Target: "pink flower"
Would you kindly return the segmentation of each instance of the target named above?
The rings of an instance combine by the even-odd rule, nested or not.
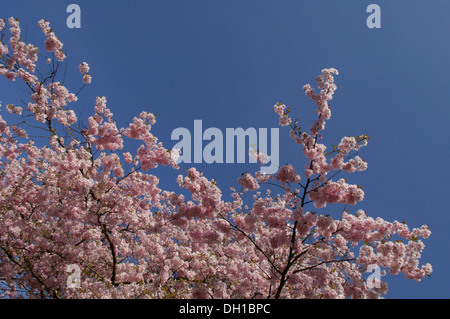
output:
[[[367,169],[367,163],[357,156],[347,160],[345,155],[365,144],[367,136],[342,138],[336,156],[328,162],[327,148],[318,134],[332,114],[328,104],[336,89],[333,77],[338,70],[325,68],[317,79],[318,94],[308,84],[303,89],[316,105],[317,119],[309,133],[301,130],[290,118],[287,107],[279,102],[274,108],[282,125],[291,125],[289,136],[305,157],[306,163],[300,165],[308,180],[302,183],[292,164],[281,166],[276,175],[244,174],[237,180],[243,189],[224,194],[215,181],[193,167],[186,167],[183,174],[150,169],[163,165],[176,169],[179,150],[166,148],[151,131],[157,117],[149,112],[142,112],[123,128],[118,128],[105,97],[97,97],[86,129],[70,127],[78,119],[70,104],[78,99],[64,85],[33,71],[38,53],[37,47],[21,42],[19,21],[10,17],[10,47],[0,46],[3,58],[0,76],[23,79],[32,88],[27,109],[27,123],[35,118],[41,128],[47,130],[48,142],[35,145],[22,127],[8,124],[0,115],[0,239],[2,246],[0,269],[2,276],[1,297],[88,298],[237,298],[378,298],[387,292],[387,284],[371,289],[363,273],[374,263],[392,274],[402,273],[408,278],[419,281],[432,272],[432,265],[419,263],[425,244],[420,240],[432,234],[426,225],[411,230],[405,223],[374,219],[360,209],[354,215],[347,211],[330,216],[317,211],[329,204],[353,205],[365,198],[361,186],[349,184],[343,179],[334,182],[327,174],[333,169],[352,173]],[[46,37],[46,46],[58,60],[66,57],[48,22],[41,19],[38,23]],[[82,289],[67,289],[67,266],[79,265]],[[20,122],[21,108],[7,103],[8,116]],[[248,154],[263,163],[268,157],[252,148]],[[167,177],[177,183],[182,190],[167,190]],[[78,68],[85,78],[89,75],[89,66],[84,61]],[[135,145],[135,150],[121,151]],[[282,185],[272,182],[275,177]]]
[[[45,19],[42,19],[38,21],[38,24],[41,29],[42,30],[44,34],[46,34],[50,32],[50,24],[49,22],[44,20]]]
[[[53,52],[62,48],[62,44],[52,31],[47,34],[47,39],[45,42],[46,51]]]
[[[5,77],[10,80],[13,81],[15,81],[15,79],[17,75],[15,72],[7,72],[6,74],[5,72]]]
[[[285,111],[286,107],[286,105],[282,104],[279,101],[274,107],[275,112],[280,116],[279,123],[283,126],[287,126],[291,124],[292,122],[291,118],[288,115],[289,111]]]
[[[250,190],[255,190],[259,188],[259,185],[256,179],[248,173],[244,173],[238,180],[238,182],[241,186]]]
[[[62,50],[60,49],[58,50],[56,50],[55,53],[55,57],[56,57],[58,61],[63,61],[66,57],[66,56]]]
[[[346,155],[352,150],[353,150],[356,145],[356,141],[354,137],[343,137],[341,141],[338,146],[338,149],[345,155]]]
[[[106,106],[106,102],[107,102],[106,98],[102,96],[98,96],[96,99],[95,109],[94,107],[95,112],[100,113],[100,114],[105,112]]]
[[[131,162],[132,164],[133,160],[132,155],[128,152],[127,152],[123,153],[123,154],[125,162],[130,164]]]
[[[83,77],[83,81],[86,85],[87,84],[91,83],[92,78],[89,74],[85,74]]]
[[[276,176],[276,179],[284,184],[284,183],[288,182],[295,183],[299,182],[301,178],[300,175],[296,174],[293,166],[289,164],[280,167],[280,168]]]

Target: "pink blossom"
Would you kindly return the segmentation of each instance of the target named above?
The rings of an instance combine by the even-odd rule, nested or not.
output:
[[[80,73],[84,74],[89,72],[90,67],[89,66],[86,62],[82,62],[79,66],[78,68],[80,72]]]
[[[83,81],[86,85],[87,84],[91,83],[92,78],[89,74],[85,74],[83,77]]]
[[[284,184],[285,182],[295,183],[299,182],[301,178],[300,175],[296,174],[293,166],[289,164],[288,164],[281,167],[280,168],[276,176],[276,179]]]
[[[60,50],[62,46],[62,43],[58,40],[53,32],[49,32],[47,35],[47,39],[45,42],[46,50],[50,52],[53,52],[57,50]]]
[[[427,225],[410,229],[406,223],[369,217],[361,208],[354,215],[349,211],[337,214],[323,208],[332,204],[355,205],[365,197],[362,188],[343,179],[332,181],[332,170],[350,174],[367,169],[367,163],[358,156],[345,156],[367,144],[368,136],[344,137],[336,148],[328,151],[320,132],[332,115],[328,104],[337,88],[334,82],[335,68],[323,69],[317,80],[318,92],[309,85],[304,86],[305,94],[315,102],[317,118],[309,132],[304,132],[290,116],[290,110],[282,103],[273,106],[281,125],[290,125],[289,135],[307,161],[300,166],[307,180],[303,181],[292,164],[282,165],[276,175],[244,173],[237,181],[242,187],[241,191],[220,189],[215,181],[196,169],[176,165],[180,150],[166,148],[152,132],[157,119],[151,112],[142,112],[123,128],[118,128],[105,97],[97,97],[85,128],[72,126],[78,118],[72,103],[78,99],[66,86],[52,78],[43,79],[34,64],[39,56],[38,47],[22,42],[19,21],[10,17],[10,41],[0,46],[2,61],[0,76],[26,82],[32,89],[24,109],[7,103],[8,116],[20,123],[22,114],[32,123],[47,131],[48,140],[35,145],[22,127],[11,125],[0,116],[0,229],[2,282],[0,296],[6,298],[200,298],[378,298],[387,292],[387,283],[381,282],[380,288],[369,288],[362,273],[371,265],[377,264],[391,274],[404,274],[407,278],[418,281],[431,274],[432,265],[419,263],[425,246],[421,239],[432,235]],[[65,58],[61,42],[44,19],[37,22],[45,36],[44,45],[59,62]],[[81,289],[68,289],[67,284],[67,266],[76,264],[81,268]],[[155,176],[160,165],[182,170],[174,180],[181,189],[166,190],[168,173]],[[266,162],[267,156],[251,148],[249,153],[259,162]],[[86,82],[90,66],[84,62],[78,67]],[[4,21],[0,19],[0,28],[4,29]]]
[[[259,185],[257,181],[254,177],[247,173],[245,173],[238,179],[238,183],[245,188],[249,189],[250,190],[255,190],[259,188]]]
[[[96,98],[96,102],[94,110],[98,113],[104,113],[104,112],[106,108],[106,103],[107,101],[105,97],[104,96],[100,96]]]

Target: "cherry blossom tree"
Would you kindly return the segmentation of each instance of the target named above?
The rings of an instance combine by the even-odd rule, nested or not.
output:
[[[161,165],[183,170],[177,163],[179,151],[166,149],[150,131],[156,120],[153,114],[143,111],[127,127],[118,128],[104,96],[98,96],[85,126],[75,113],[78,96],[63,85],[58,72],[66,57],[62,44],[46,20],[37,22],[44,35],[45,51],[22,41],[19,20],[11,18],[0,21],[0,74],[9,80],[24,83],[29,93],[23,106],[7,104],[6,109],[17,124],[9,124],[0,115],[0,296],[12,298],[379,298],[388,292],[387,284],[381,280],[371,285],[364,274],[374,264],[393,276],[402,273],[408,278],[419,281],[432,272],[431,264],[419,265],[424,244],[421,239],[431,236],[428,226],[410,229],[406,223],[370,217],[360,209],[353,214],[346,208],[338,217],[328,211],[332,203],[352,207],[364,199],[364,190],[337,175],[367,170],[367,163],[357,154],[370,141],[367,135],[343,137],[330,151],[322,142],[321,132],[331,117],[329,104],[337,87],[333,79],[339,72],[332,68],[323,70],[317,80],[317,91],[309,85],[304,86],[305,93],[316,105],[317,119],[309,131],[303,130],[290,114],[290,109],[280,102],[273,106],[281,125],[289,128],[294,147],[300,148],[305,156],[305,167],[281,166],[276,174],[244,173],[237,180],[238,189],[233,188],[227,201],[213,178],[209,179],[194,168],[189,168],[175,180],[181,188],[179,192],[163,190],[158,187],[157,167]],[[80,286],[75,288],[67,286],[71,264],[80,267]],[[87,62],[81,62],[76,71],[81,73],[80,85],[88,85],[92,80]],[[37,130],[45,132],[44,142],[31,139],[28,133]],[[133,139],[141,145],[133,150],[124,148]],[[261,161],[265,155],[252,149],[251,154]]]

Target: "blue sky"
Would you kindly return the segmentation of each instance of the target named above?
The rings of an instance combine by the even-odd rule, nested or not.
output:
[[[194,119],[202,119],[203,127],[232,128],[278,128],[278,120],[272,106],[281,99],[305,128],[309,128],[315,119],[314,106],[301,89],[306,82],[315,85],[314,80],[323,68],[336,67],[341,73],[335,78],[338,89],[331,104],[333,113],[323,137],[327,145],[337,144],[342,136],[366,134],[372,137],[369,144],[360,154],[370,165],[366,172],[346,176],[348,181],[362,185],[367,198],[352,210],[364,209],[368,215],[392,220],[406,220],[412,229],[427,223],[433,234],[427,241],[421,262],[430,262],[434,269],[432,276],[419,283],[405,279],[403,275],[385,277],[390,287],[388,298],[450,298],[449,217],[450,198],[449,141],[449,110],[450,2],[444,0],[422,1],[407,0],[385,1],[320,0],[314,1],[270,0],[236,1],[161,0],[157,1],[16,0],[0,2],[1,18],[18,17],[29,41],[42,47],[43,36],[36,22],[42,18],[47,19],[63,42],[68,56],[67,85],[75,92],[81,85],[81,78],[76,68],[83,60],[90,64],[93,83],[84,89],[76,106],[89,115],[98,95],[104,95],[120,126],[124,126],[143,110],[158,114],[154,132],[168,148],[176,144],[170,139],[171,133],[178,126],[193,130]],[[225,192],[244,171],[255,172],[259,167],[243,164],[204,164],[195,166],[217,181]],[[304,167],[301,151],[288,136],[288,130],[280,127],[280,163],[288,162]],[[71,2],[81,6],[81,29],[69,29],[66,25],[66,8]],[[369,29],[366,25],[366,8],[373,2],[381,7],[381,29]],[[20,90],[9,90],[10,84],[2,80],[1,104],[18,102]],[[161,185],[173,188],[176,172],[160,170],[167,177]]]

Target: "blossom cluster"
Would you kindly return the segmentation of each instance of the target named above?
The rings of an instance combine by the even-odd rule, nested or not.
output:
[[[90,69],[89,65],[85,62],[83,62],[79,65],[79,69],[80,73],[84,75],[83,78],[83,82],[86,84],[90,84],[92,80],[92,78],[90,74],[88,73]]]

